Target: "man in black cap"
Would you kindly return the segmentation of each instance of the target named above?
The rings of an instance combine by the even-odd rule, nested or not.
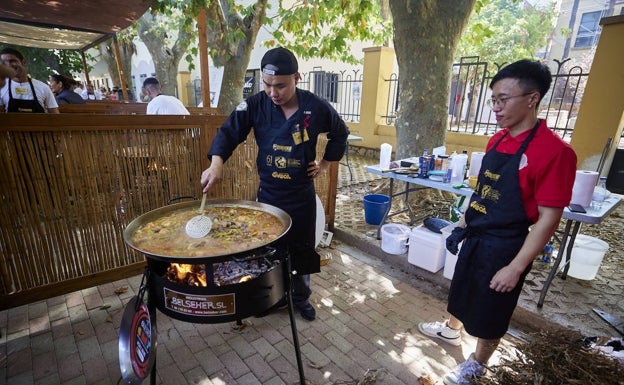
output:
[[[282,255],[290,253],[293,269],[298,273],[293,276],[293,303],[305,320],[314,320],[316,316],[315,308],[310,303],[310,274],[320,270],[318,256],[315,252],[316,196],[313,180],[328,169],[331,162],[339,161],[344,153],[349,132],[347,126],[330,104],[310,92],[296,88],[300,77],[297,60],[291,51],[280,47],[268,50],[261,60],[262,80],[264,91],[256,94],[239,104],[219,130],[208,153],[211,163],[210,167],[202,172],[201,181],[205,192],[221,179],[223,165],[237,146],[245,140],[253,127],[258,149],[257,164],[260,181],[257,200],[275,206],[287,212],[293,221],[289,232],[274,245]],[[323,157],[320,161],[315,160],[317,139],[320,133],[327,133],[328,140]]]

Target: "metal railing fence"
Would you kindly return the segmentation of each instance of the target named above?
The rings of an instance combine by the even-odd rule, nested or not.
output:
[[[476,134],[492,134],[498,130],[494,115],[485,102],[491,95],[489,83],[494,75],[504,64],[490,64],[476,56],[461,57],[458,63],[453,64],[453,69],[448,108],[448,131]],[[563,138],[570,137],[574,126],[589,73],[584,71],[580,66],[569,64],[570,58],[560,61],[554,60],[553,81],[550,91],[544,96],[539,108],[539,116],[547,120],[549,126]],[[336,72],[325,71],[319,66],[309,72],[302,73],[298,87],[312,92],[329,102],[347,122],[360,122],[360,116],[363,73],[359,69]],[[388,85],[387,106],[386,112],[383,116],[389,126],[395,123],[400,103],[399,92],[399,76],[394,73],[386,81]],[[189,94],[195,98],[202,93],[199,82],[193,82],[189,87]],[[260,76],[253,76],[249,78],[254,91],[261,90]]]
[[[346,122],[360,122],[361,95],[362,87],[362,73],[358,70],[346,71],[341,71],[338,73],[327,72],[320,69],[316,69],[307,73],[301,73],[301,79],[298,84],[298,88],[308,90],[328,101],[337,111]]]
[[[492,134],[498,130],[494,115],[485,102],[491,97],[489,83],[496,72],[505,65],[498,64],[490,65],[486,62],[480,60],[478,56],[462,57],[460,62],[453,65],[453,74],[450,89],[448,113],[448,131],[476,134]],[[552,73],[553,81],[550,90],[543,98],[539,108],[539,117],[547,120],[548,126],[563,138],[570,137],[574,126],[589,73],[584,71],[580,66],[568,66],[569,58],[562,61],[554,60],[556,67]],[[398,94],[398,76],[393,75],[386,81],[391,83],[390,88],[397,93],[390,99],[386,119],[391,125],[396,118]]]

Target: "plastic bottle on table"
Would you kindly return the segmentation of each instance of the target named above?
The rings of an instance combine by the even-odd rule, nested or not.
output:
[[[460,184],[464,184],[464,179],[468,157],[466,153],[458,154],[453,155],[453,161],[451,167],[452,169],[451,182],[453,185]]]
[[[600,177],[598,183],[594,189],[594,191],[592,195],[592,199],[591,206],[593,210],[598,211],[602,208],[602,204],[608,195],[608,191],[606,187],[606,183],[607,179],[606,177]]]
[[[457,155],[456,151],[453,151],[447,160],[446,173],[444,177],[443,178],[443,183],[450,183],[452,178],[453,159]]]
[[[390,144],[386,143],[382,143],[380,149],[380,168],[382,171],[391,169],[390,168],[392,150],[392,146]]]

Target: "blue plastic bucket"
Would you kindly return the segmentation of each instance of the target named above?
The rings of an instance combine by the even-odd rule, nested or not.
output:
[[[390,208],[390,200],[389,196],[380,194],[370,194],[363,197],[365,220],[366,223],[372,225],[379,225],[382,221],[386,215]]]

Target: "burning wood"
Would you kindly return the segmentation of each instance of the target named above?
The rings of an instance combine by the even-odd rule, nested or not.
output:
[[[167,280],[178,283],[186,284],[191,286],[208,287],[207,280],[204,264],[189,264],[171,263],[168,268],[165,276]]]
[[[270,261],[266,258],[255,258],[247,260],[229,261],[221,263],[217,263],[213,264],[213,274],[214,284],[218,286],[234,284],[245,282],[255,278],[270,270],[279,263],[279,260]],[[208,287],[208,281],[205,264],[191,264],[171,263],[167,269],[165,276],[166,279],[172,282],[200,287]]]

